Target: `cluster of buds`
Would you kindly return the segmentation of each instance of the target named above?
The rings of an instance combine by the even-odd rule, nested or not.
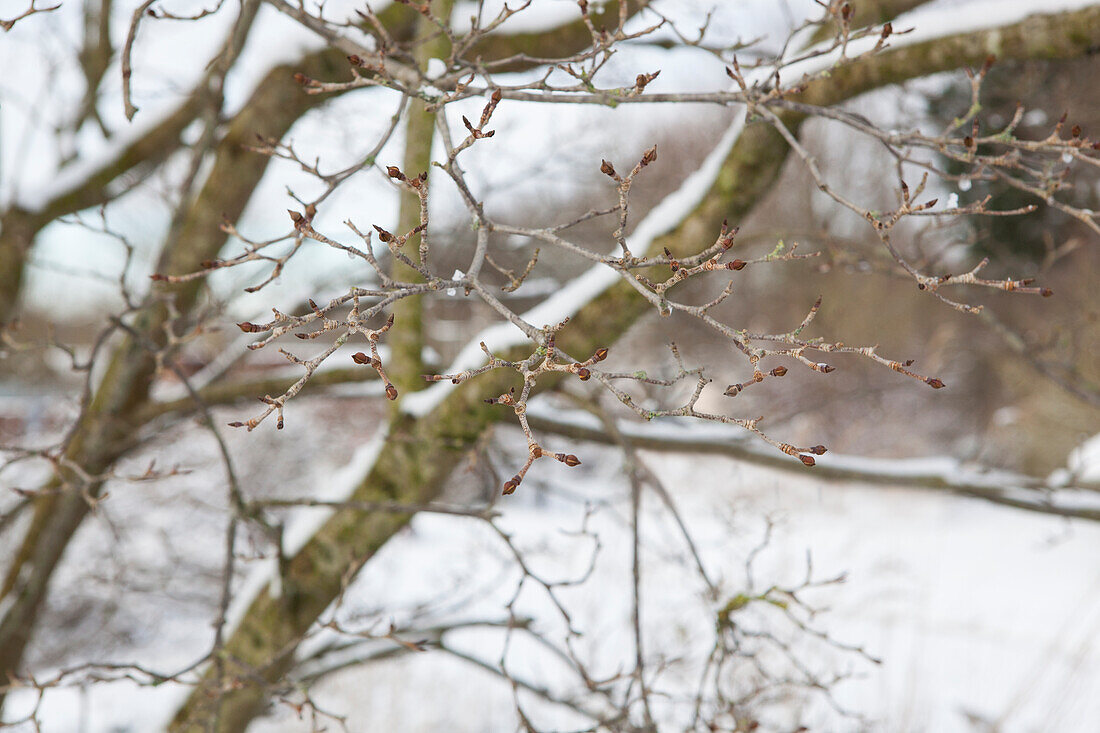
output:
[[[575,467],[581,464],[579,458],[572,454],[546,452],[537,443],[530,443],[528,460],[518,473],[503,484],[502,495],[509,495],[515,492],[535,460],[546,457],[555,459],[569,467]]]
[[[583,362],[575,362],[569,365],[569,371],[573,372],[582,381],[586,381],[591,378],[591,372],[589,367],[606,359],[608,355],[608,349],[602,347],[597,349],[589,359]]]
[[[815,455],[820,456],[827,452],[827,448],[822,445],[818,445],[807,448],[798,448],[789,444],[781,443],[778,447],[785,454],[798,457],[803,464],[808,467],[812,467],[816,464]]]
[[[474,140],[489,138],[495,134],[495,130],[484,131],[484,127],[488,124],[492,115],[502,98],[502,94],[500,89],[496,89],[491,93],[489,102],[484,106],[478,125],[475,127],[465,115],[462,118],[463,123]]]
[[[370,346],[371,352],[370,356],[363,352],[353,354],[352,359],[356,364],[369,365],[375,369],[385,386],[385,394],[390,401],[395,400],[398,396],[398,391],[388,378],[383,368],[382,361],[378,355],[377,346],[380,337],[392,328],[395,316],[391,313],[386,322],[380,329],[367,331],[366,336]]]
[[[785,376],[789,370],[785,367],[779,366],[766,373],[756,370],[753,375],[752,379],[748,382],[729,385],[723,393],[727,396],[736,396],[751,384],[762,382],[768,376],[779,378]]]
[[[390,178],[399,181],[408,185],[415,190],[420,190],[422,186],[427,180],[428,175],[426,171],[410,179],[397,167],[392,165],[387,167],[387,173]]]

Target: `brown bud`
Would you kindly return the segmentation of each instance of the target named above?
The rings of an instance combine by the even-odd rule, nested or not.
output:
[[[348,62],[353,66],[357,67],[362,66],[363,62],[361,57],[355,54],[347,56]]]
[[[1053,294],[1053,290],[1049,288],[1043,288],[1039,291],[1042,297],[1051,297]]]
[[[543,452],[541,447],[536,445],[537,446],[532,446],[530,452],[532,456],[536,459],[542,457]]]
[[[641,160],[642,168],[649,164],[656,161],[657,157],[657,146],[655,145],[645,152]]]
[[[154,273],[150,275],[150,279],[154,281],[167,281],[168,277],[162,274],[158,273]]]
[[[728,386],[724,392],[725,395],[733,397],[740,393],[742,389],[742,384],[733,384]]]
[[[580,465],[581,461],[573,454],[567,454],[562,461],[565,464],[570,467],[574,467]]]
[[[358,364],[368,364],[370,361],[370,357],[363,352],[358,352],[352,355],[353,361]]]
[[[292,221],[296,225],[302,222],[304,218],[301,213],[293,210],[287,209],[288,213]]]
[[[500,88],[496,88],[492,93],[490,98],[493,103],[499,103],[502,98],[502,92]]]
[[[373,228],[378,232],[379,238],[382,242],[387,243],[393,240],[393,235],[387,231],[376,225],[373,225]]]
[[[788,371],[786,367],[780,366],[771,370],[770,374],[774,377],[783,377]]]
[[[244,427],[246,423],[239,421],[232,421],[234,422],[229,422],[227,425],[231,427]]]
[[[848,21],[851,17],[852,13],[852,6],[848,3],[844,3],[841,7],[841,15],[844,21]]]
[[[817,445],[809,449],[809,453],[810,452],[816,455],[822,455],[827,452],[827,448],[822,445]]]
[[[884,24],[881,35],[881,39],[885,39],[890,36],[893,31],[892,27],[892,23],[888,22]]]
[[[740,259],[736,259],[726,264],[728,269],[738,271],[744,269],[747,263]]]
[[[597,349],[592,358],[594,362],[600,362],[606,359],[608,355],[608,349],[603,347]]]
[[[277,419],[276,424],[276,429],[281,431],[284,427],[284,417],[280,414]]]
[[[294,81],[299,84],[304,85],[310,84],[312,80],[307,76],[299,72],[294,74],[293,77]]]
[[[964,146],[969,149],[974,147],[974,138],[968,135],[963,138]]]
[[[400,170],[400,169],[395,166],[387,166],[387,173],[391,178],[399,180],[403,180],[406,178]]]
[[[258,332],[262,330],[262,327],[250,322],[244,322],[235,324],[245,333]]]
[[[606,160],[602,160],[600,169],[602,173],[610,177],[615,177],[616,173],[614,168],[612,164]]]
[[[934,389],[940,389],[946,386],[943,381],[934,377],[929,377],[924,381]]]
[[[386,395],[389,400],[394,401],[398,396],[398,392],[395,386],[391,384],[387,384],[385,390]]]
[[[218,267],[220,261],[216,260],[204,260],[200,263],[201,269],[212,269]]]
[[[589,369],[583,367],[578,369],[576,373],[578,377],[581,381],[586,381],[591,378],[591,373]]]
[[[802,463],[808,467],[815,466],[816,462],[813,456],[807,455],[799,455],[798,457]]]
[[[502,494],[505,495],[513,494],[520,483],[521,479],[518,475],[514,476],[503,485]]]

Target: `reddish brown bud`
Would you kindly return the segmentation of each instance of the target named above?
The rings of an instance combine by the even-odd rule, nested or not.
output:
[[[201,269],[213,269],[219,265],[219,260],[204,260],[200,263]]]
[[[881,39],[885,39],[889,37],[893,31],[892,27],[892,23],[888,22],[884,24],[881,35]]]
[[[1073,138],[1077,138],[1081,136],[1082,130],[1080,125],[1074,125],[1071,129],[1071,134]]]
[[[390,177],[394,179],[400,180],[404,180],[406,178],[400,170],[400,169],[395,166],[387,166],[387,172]]]
[[[963,138],[964,146],[969,149],[974,147],[974,142],[973,137],[968,135]]]
[[[587,381],[591,377],[591,373],[589,369],[583,367],[578,369],[576,373],[579,379],[583,381]]]
[[[357,67],[362,66],[363,62],[361,57],[355,54],[347,56],[348,62],[353,66]]]
[[[246,423],[239,421],[232,421],[234,422],[229,422],[227,425],[231,427],[244,427]]]
[[[570,467],[574,467],[580,465],[581,461],[573,454],[567,454],[561,461]]]
[[[738,271],[744,269],[747,263],[740,259],[736,259],[726,264],[728,269]]]
[[[807,455],[799,455],[798,457],[802,463],[808,467],[815,466],[816,462],[813,456]]]
[[[934,377],[929,377],[924,381],[934,389],[940,389],[946,386],[943,381]]]
[[[771,370],[770,374],[774,377],[783,377],[788,371],[786,367],[780,366]]]
[[[284,417],[280,414],[277,419],[276,424],[276,429],[281,431],[284,427]]]
[[[358,364],[368,364],[370,361],[370,357],[363,352],[358,352],[352,355],[353,361]]]
[[[852,6],[848,3],[844,3],[841,7],[841,15],[843,20],[846,21],[850,20],[852,13]]]
[[[602,160],[600,169],[602,173],[610,177],[615,177],[616,173],[614,168],[612,164],[606,160]]]
[[[386,395],[389,400],[394,401],[398,396],[398,392],[394,385],[390,384],[387,384],[385,390]]]
[[[514,476],[503,485],[502,494],[505,495],[513,494],[520,483],[521,479],[518,475]]]
[[[502,98],[502,92],[500,88],[496,88],[492,93],[490,98],[493,103],[499,103]]]
[[[1053,294],[1053,290],[1049,288],[1043,288],[1039,291],[1042,297],[1051,297]]]
[[[657,157],[657,147],[655,144],[653,147],[645,152],[641,160],[641,166],[644,167],[649,164],[656,161]]]
[[[158,273],[154,273],[150,275],[150,279],[154,281],[167,281],[168,277],[162,274]]]
[[[817,445],[809,449],[809,453],[810,452],[816,455],[822,455],[827,452],[827,448],[822,445]]]
[[[733,384],[728,386],[724,392],[725,395],[733,397],[738,395],[742,389],[742,384]]]
[[[307,76],[299,72],[294,74],[293,78],[296,83],[303,85],[309,84],[312,80]]]
[[[376,225],[373,225],[373,228],[378,232],[379,238],[382,242],[387,243],[393,240],[393,235],[387,231]]]
[[[608,349],[603,347],[597,349],[592,358],[594,362],[600,362],[606,359],[608,355]]]
[[[250,322],[244,322],[235,324],[245,333],[258,332],[263,330],[262,327]]]

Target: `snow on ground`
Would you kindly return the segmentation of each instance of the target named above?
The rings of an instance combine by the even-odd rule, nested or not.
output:
[[[651,491],[644,498],[643,612],[648,662],[671,661],[652,685],[669,696],[656,706],[669,731],[686,726],[699,663],[710,642],[716,608],[746,588],[745,557],[761,541],[767,516],[776,524],[771,541],[754,566],[755,589],[802,581],[808,551],[818,580],[847,572],[846,584],[806,594],[808,602],[827,608],[817,626],[883,660],[880,666],[792,635],[773,616],[748,608],[739,623],[778,630],[818,671],[849,671],[858,676],[835,686],[836,702],[867,717],[865,722],[840,716],[820,695],[796,695],[768,713],[773,723],[794,725],[797,711],[811,730],[973,731],[969,716],[1003,724],[1000,730],[1089,731],[1100,716],[1100,655],[1094,643],[1100,628],[1100,581],[1093,558],[1100,547],[1100,527],[995,506],[949,494],[829,483],[713,457],[642,453],[669,490],[699,547],[705,566],[723,593],[717,604],[707,600],[677,530]],[[607,449],[578,444],[574,449],[585,462],[579,469],[540,465],[515,496],[502,502],[501,526],[512,533],[538,573],[555,580],[582,577],[592,555],[592,538],[578,535],[585,501],[599,505],[587,528],[601,537],[595,572],[584,584],[560,593],[584,635],[575,648],[594,674],[610,675],[631,668],[629,503],[619,455]],[[392,621],[502,620],[518,576],[501,543],[478,519],[421,514],[366,567],[337,616],[349,629],[380,629]],[[325,709],[347,716],[351,731],[495,731],[515,728],[512,692],[500,679],[440,651],[428,651],[341,672],[318,684],[314,698]],[[46,731],[142,731],[159,729],[184,691],[168,685],[152,689],[119,683],[48,693],[42,711]],[[200,656],[210,637],[204,615],[194,607],[149,593],[141,600],[153,633],[138,633],[109,656],[166,670]],[[517,639],[507,659],[513,673],[566,694],[580,689],[575,676],[543,650]],[[542,590],[531,585],[521,595],[515,613],[535,619],[535,627],[560,643],[563,624]],[[494,664],[500,658],[502,631],[475,628],[446,636],[448,646]],[[519,697],[532,719],[559,729],[580,723],[578,716],[524,694]],[[251,729],[266,733],[308,731],[309,724],[284,709]],[[518,434],[504,434],[500,465],[515,461],[523,449]],[[220,528],[196,520],[193,541],[209,544]],[[217,498],[215,481],[187,497],[199,505]],[[320,635],[304,647],[313,650],[331,636]],[[13,695],[13,714],[27,698]]]

